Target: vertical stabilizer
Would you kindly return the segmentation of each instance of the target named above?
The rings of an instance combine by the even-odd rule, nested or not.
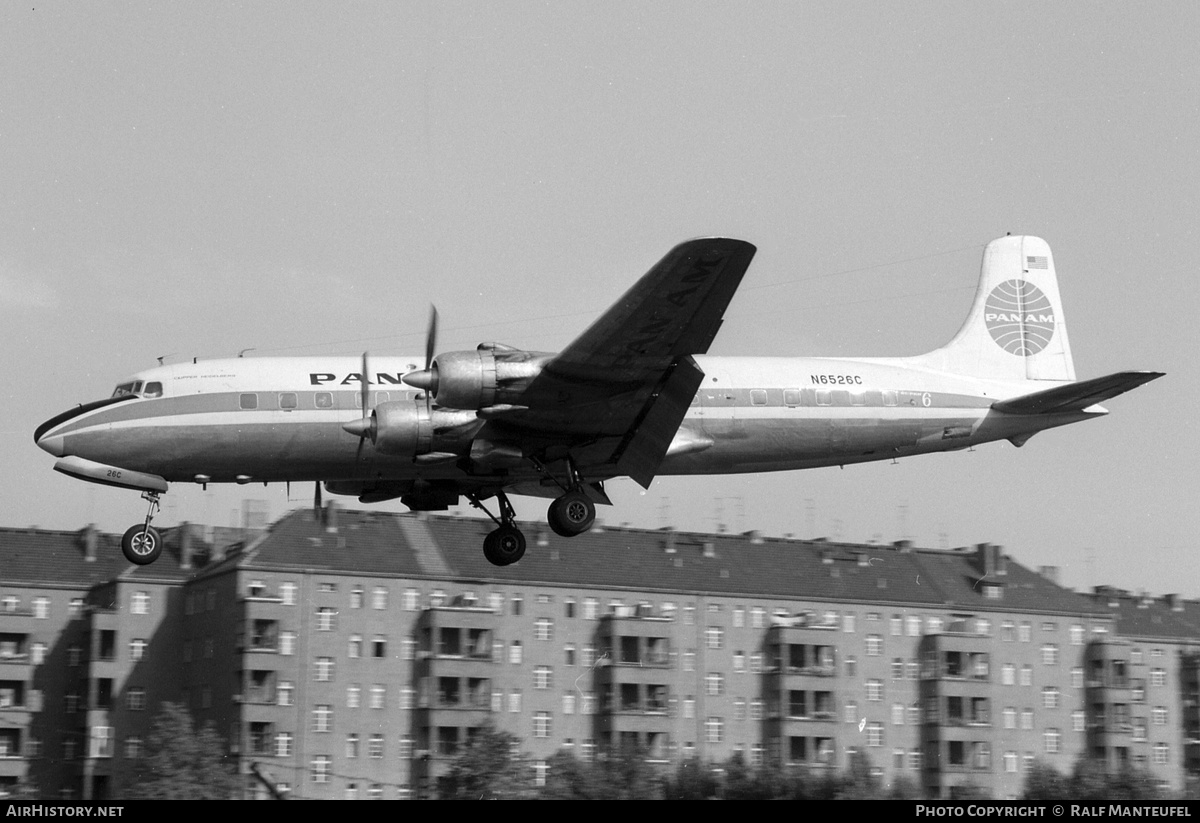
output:
[[[1008,236],[989,243],[984,252],[978,289],[968,319],[950,343],[926,356],[928,365],[953,373],[989,379],[1057,381],[1075,381],[1075,374],[1051,249],[1043,239],[1030,236]]]

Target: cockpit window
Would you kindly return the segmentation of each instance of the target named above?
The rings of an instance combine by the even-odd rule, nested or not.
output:
[[[150,382],[145,385],[143,396],[149,398],[154,398],[161,397],[163,392],[161,383],[156,381],[154,382]]]
[[[133,394],[137,394],[141,391],[142,385],[142,381],[135,381],[118,385],[114,391],[113,396],[115,397]]]

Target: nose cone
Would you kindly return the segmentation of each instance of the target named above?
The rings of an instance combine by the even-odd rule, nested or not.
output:
[[[64,441],[65,438],[61,435],[56,435],[52,436],[43,436],[35,440],[38,446],[55,457],[61,457],[65,456]]]

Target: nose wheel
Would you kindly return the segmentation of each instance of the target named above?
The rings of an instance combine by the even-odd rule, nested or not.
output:
[[[145,521],[129,528],[124,534],[121,541],[122,553],[128,561],[136,565],[147,565],[154,562],[162,554],[163,544],[161,536],[150,524],[160,505],[158,492],[144,492],[142,497],[150,502]]]

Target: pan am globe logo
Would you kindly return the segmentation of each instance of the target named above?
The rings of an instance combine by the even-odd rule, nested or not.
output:
[[[994,341],[1006,351],[1014,355],[1028,357],[1042,351],[1050,342],[1054,335],[1055,325],[1054,309],[1048,298],[1039,288],[1024,280],[1008,280],[995,287],[986,300],[984,317],[986,326]]]

